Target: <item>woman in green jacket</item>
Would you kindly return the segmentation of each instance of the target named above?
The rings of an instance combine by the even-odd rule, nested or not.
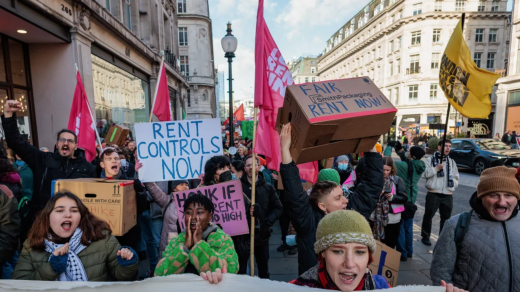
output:
[[[112,234],[108,224],[92,215],[78,197],[71,193],[56,193],[38,216],[25,242],[17,265],[12,275],[12,279],[31,280],[64,281],[99,281],[132,280],[137,272],[138,264],[138,256],[130,247],[122,247]]]
[[[214,206],[211,200],[202,194],[192,194],[186,200],[184,204],[184,217],[186,229],[175,238],[171,240],[163,254],[163,258],[158,264],[155,271],[156,276],[165,276],[173,274],[193,273],[198,275],[218,272],[223,271],[236,274],[238,271],[238,257],[231,237],[216,225],[210,222],[214,211]]]

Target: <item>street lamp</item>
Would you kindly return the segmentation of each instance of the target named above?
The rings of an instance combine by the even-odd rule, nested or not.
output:
[[[231,146],[234,139],[233,118],[233,100],[232,96],[233,92],[232,87],[232,60],[235,56],[234,52],[236,51],[237,47],[237,40],[232,34],[231,24],[229,21],[227,24],[227,35],[222,39],[221,44],[223,49],[225,53],[225,57],[228,58],[229,70],[229,122],[230,144]]]

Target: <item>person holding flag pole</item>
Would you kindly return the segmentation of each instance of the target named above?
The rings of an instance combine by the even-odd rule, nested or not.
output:
[[[464,39],[463,32],[465,17],[464,12],[450,39],[442,57],[439,73],[439,84],[449,102],[448,105],[443,137],[439,145],[439,151],[434,154],[432,158],[425,161],[426,167],[423,177],[427,179],[426,186],[428,190],[425,209],[421,231],[422,241],[425,245],[431,245],[429,238],[431,230],[432,219],[439,208],[441,215],[441,224],[440,228],[442,233],[444,222],[450,218],[453,205],[453,193],[458,184],[458,172],[456,163],[448,157],[451,145],[451,141],[447,139],[448,125],[451,105],[466,118],[474,118],[487,119],[491,111],[491,103],[490,96],[493,87],[500,76],[478,67],[472,59],[470,51]]]

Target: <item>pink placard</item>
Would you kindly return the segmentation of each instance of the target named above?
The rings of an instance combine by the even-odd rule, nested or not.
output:
[[[228,182],[181,192],[173,193],[178,212],[179,223],[181,230],[185,230],[184,203],[188,197],[194,194],[202,194],[211,199],[214,205],[215,211],[213,215],[212,222],[220,225],[225,233],[231,236],[245,234],[249,234],[249,231],[245,209],[244,199],[240,180],[233,180]]]

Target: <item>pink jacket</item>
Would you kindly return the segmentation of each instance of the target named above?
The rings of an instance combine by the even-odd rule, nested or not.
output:
[[[166,195],[155,183],[151,182],[152,183],[144,183],[147,189],[154,200],[162,209],[164,214],[163,219],[163,225],[161,235],[159,250],[159,259],[161,259],[164,251],[168,244],[168,234],[173,232],[178,233],[177,227],[177,223],[178,217],[176,205],[173,199],[172,195]],[[164,211],[167,206],[166,213]],[[167,204],[172,201],[169,205]]]

